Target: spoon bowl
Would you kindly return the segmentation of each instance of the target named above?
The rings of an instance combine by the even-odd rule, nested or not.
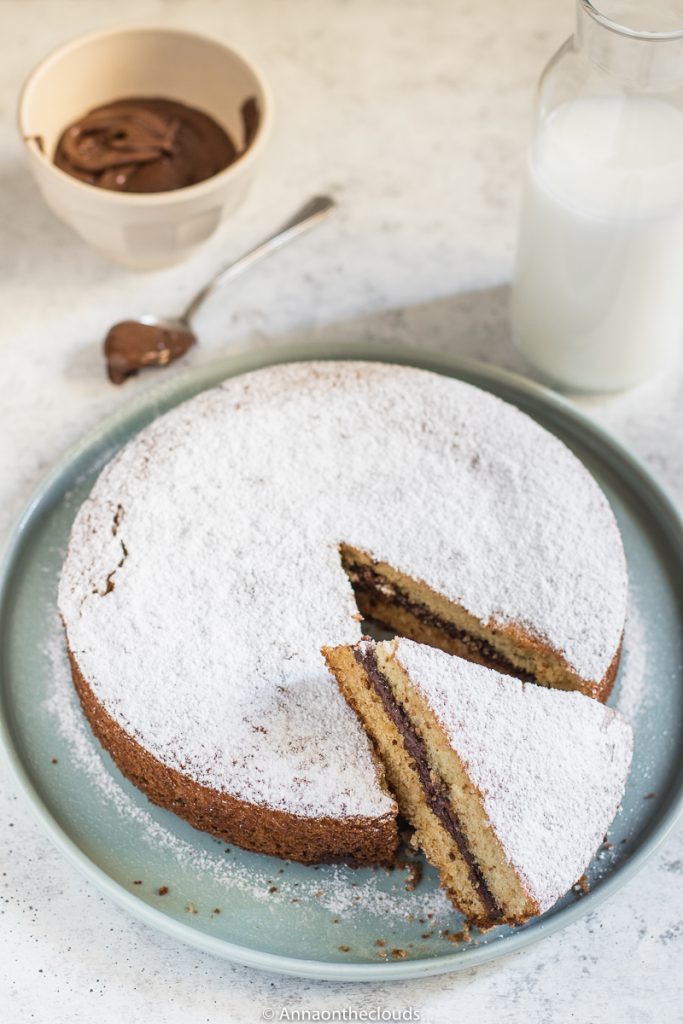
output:
[[[115,384],[121,384],[130,376],[147,366],[163,366],[182,356],[198,339],[187,323],[179,319],[161,318],[147,315],[135,320],[120,321],[111,328],[103,342],[109,380]]]

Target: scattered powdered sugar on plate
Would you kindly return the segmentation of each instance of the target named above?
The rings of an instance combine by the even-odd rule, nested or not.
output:
[[[648,659],[646,628],[646,620],[640,608],[637,588],[631,583],[628,602],[623,651],[619,677],[619,689],[616,705],[618,709],[628,720],[632,720],[640,710],[647,706],[649,690],[646,686]]]
[[[309,868],[310,878],[302,878],[301,868],[297,865],[296,879],[278,874],[278,892],[271,891],[272,867],[265,858],[263,866],[242,863],[225,857],[222,843],[216,848],[222,852],[214,854],[183,839],[161,823],[124,790],[116,769],[110,770],[105,762],[103,753],[82,712],[72,683],[61,624],[57,619],[43,648],[50,666],[50,692],[41,705],[54,721],[57,731],[68,747],[73,764],[99,793],[104,814],[114,811],[134,826],[138,835],[150,848],[170,851],[182,867],[190,869],[194,877],[209,877],[228,891],[237,891],[255,900],[290,904],[295,896],[302,908],[309,901],[340,917],[348,917],[361,912],[402,921],[408,912],[418,917],[430,915],[430,927],[454,926],[455,911],[442,890],[405,891],[405,871],[396,871],[396,879],[389,892],[379,887],[387,875],[382,869],[369,875],[341,865],[325,866],[324,873]],[[258,861],[258,854],[246,854]]]
[[[138,822],[142,827],[140,834],[148,841],[170,847],[177,842],[182,846],[188,845],[179,840],[155,821],[151,814],[140,808],[123,789],[115,777],[108,771],[97,743],[80,708],[75,690],[72,683],[70,670],[65,650],[63,630],[57,621],[53,632],[44,647],[44,653],[49,661],[51,672],[51,691],[42,706],[54,720],[59,734],[68,745],[73,763],[99,791],[102,797],[120,813]]]

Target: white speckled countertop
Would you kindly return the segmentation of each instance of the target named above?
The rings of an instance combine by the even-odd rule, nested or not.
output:
[[[0,64],[0,201],[2,205],[0,367],[0,529],[9,527],[41,473],[86,429],[130,397],[175,373],[240,347],[274,345],[284,339],[390,339],[466,354],[520,369],[506,326],[506,293],[511,271],[520,170],[533,86],[543,64],[572,28],[572,0],[429,0],[420,4],[387,0],[230,0],[90,0],[2,0],[3,58]],[[516,956],[460,975],[394,985],[343,985],[285,979],[234,966],[181,946],[134,921],[103,898],[51,847],[3,769],[0,796],[0,1018],[4,1024],[243,1022],[261,1020],[263,1008],[325,1010],[414,1007],[428,1024],[463,1019],[509,1023],[580,1022],[663,1024],[682,1019],[683,830],[681,825],[635,880],[588,917]],[[47,211],[26,171],[14,125],[14,106],[23,77],[45,52],[68,37],[115,21],[154,22],[196,28],[235,43],[254,55],[272,80],[278,121],[265,167],[247,203],[185,267],[137,276],[103,263]],[[108,325],[127,314],[173,310],[221,263],[259,239],[313,192],[330,190],[342,207],[335,219],[215,297],[198,322],[202,342],[181,365],[113,388],[103,377],[99,341]],[[683,498],[683,372],[679,366],[629,395],[590,401],[591,412],[639,454],[680,502]]]

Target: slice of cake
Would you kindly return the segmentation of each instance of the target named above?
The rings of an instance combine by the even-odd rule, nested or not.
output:
[[[563,653],[518,622],[506,623],[473,615],[457,600],[450,599],[424,582],[396,569],[385,561],[375,559],[365,551],[343,542],[340,546],[341,560],[353,587],[356,603],[362,616],[389,631],[526,681],[565,690],[576,690],[604,702],[609,698],[619,666],[622,644],[621,635],[604,672],[597,678],[587,678],[573,668]],[[551,600],[556,601],[556,591],[551,591]],[[551,573],[544,582],[547,587]]]
[[[544,689],[423,645],[399,638],[376,644],[372,641],[322,650],[340,688],[376,747],[402,814],[415,829],[415,840],[440,872],[442,883],[453,902],[471,922],[484,929],[501,923],[519,923],[550,908],[579,879],[602,840],[620,802],[631,761],[633,741],[630,725],[616,712],[579,693]]]

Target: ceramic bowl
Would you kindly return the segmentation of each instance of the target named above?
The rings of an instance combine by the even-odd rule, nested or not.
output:
[[[54,51],[37,66],[26,81],[19,100],[18,122],[32,173],[49,207],[97,251],[119,264],[135,269],[153,269],[176,264],[191,255],[244,199],[264,150],[272,117],[271,93],[261,73],[250,60],[222,42],[183,30],[154,27],[137,27],[100,31],[74,40]],[[63,130],[92,108],[114,100],[136,96],[154,96],[174,99],[204,111],[221,124],[240,148],[245,135],[239,109],[246,98],[255,97],[262,116],[255,136],[247,151],[223,171],[199,183],[167,192],[147,193],[115,192],[83,182],[56,167],[51,158]]]

